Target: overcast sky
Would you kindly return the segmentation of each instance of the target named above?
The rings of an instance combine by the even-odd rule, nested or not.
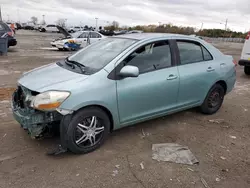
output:
[[[0,0],[0,4],[2,8],[3,20],[11,20],[25,22],[29,20],[31,16],[36,16],[41,22],[43,14],[47,23],[55,23],[56,19],[63,18],[67,19],[67,25],[78,25],[82,22],[82,25],[90,25],[95,26],[95,18],[98,18],[98,24],[103,26],[108,24],[107,21],[111,23],[114,19],[119,22],[121,26],[125,25],[128,26],[140,24],[148,24],[169,23],[186,26],[191,26],[200,28],[203,22],[204,23],[203,28],[217,28],[224,29],[226,20],[228,18],[228,27],[231,29],[243,32],[250,29],[250,0],[166,0]]]

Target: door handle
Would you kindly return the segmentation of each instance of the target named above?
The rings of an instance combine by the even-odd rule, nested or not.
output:
[[[178,76],[172,74],[168,76],[170,77],[167,78],[167,80],[173,80],[178,78]]]
[[[208,67],[207,70],[207,72],[211,72],[216,70],[215,69],[211,67]]]
[[[224,63],[219,64],[222,66],[223,66],[227,65]]]

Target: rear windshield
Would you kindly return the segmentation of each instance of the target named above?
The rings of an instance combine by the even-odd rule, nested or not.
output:
[[[10,27],[5,23],[1,22],[0,23],[0,31],[4,30],[8,32],[9,31],[11,31]]]

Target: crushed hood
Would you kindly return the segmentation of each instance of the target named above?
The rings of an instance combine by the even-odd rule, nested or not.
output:
[[[69,88],[74,86],[78,81],[82,81],[88,77],[88,75],[79,74],[63,68],[54,63],[40,67],[37,68],[25,73],[24,74],[18,81],[18,83],[31,90],[39,92],[43,92],[49,90],[61,90],[59,89],[65,90],[69,89]]]

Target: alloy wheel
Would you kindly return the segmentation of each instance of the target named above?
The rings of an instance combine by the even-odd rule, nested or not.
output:
[[[88,117],[86,118],[81,122],[77,125],[75,133],[75,143],[80,147],[89,147],[93,146],[100,141],[103,136],[104,131],[105,127],[102,124],[102,120],[95,116],[91,116],[93,117]]]

